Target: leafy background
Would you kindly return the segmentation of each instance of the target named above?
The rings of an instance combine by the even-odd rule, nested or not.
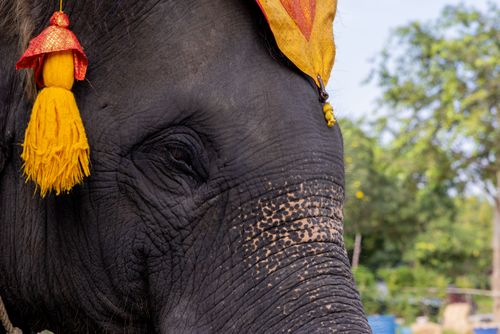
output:
[[[347,248],[352,257],[355,235],[361,238],[361,253],[355,275],[367,313],[392,313],[411,321],[420,315],[439,316],[440,308],[446,304],[445,287],[491,289],[493,215],[495,203],[500,209],[500,196],[495,187],[500,177],[500,163],[497,158],[500,150],[499,108],[500,86],[500,11],[497,4],[490,2],[485,9],[463,4],[447,5],[435,19],[411,22],[393,30],[385,46],[372,60],[372,70],[367,76],[366,83],[377,86],[379,94],[377,103],[369,118],[340,118],[345,144],[345,155],[347,199],[345,210],[345,235]],[[478,312],[491,313],[492,301],[487,297],[475,297]],[[428,288],[436,288],[431,294]]]

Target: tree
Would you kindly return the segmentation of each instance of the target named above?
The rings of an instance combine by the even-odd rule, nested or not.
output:
[[[374,220],[374,214],[379,207],[373,207],[374,190],[376,190],[374,176],[376,172],[374,169],[374,151],[377,144],[375,139],[370,137],[359,127],[355,126],[353,122],[346,120],[342,122],[342,125],[345,147],[346,173],[347,192],[346,193],[346,227],[349,234],[355,236],[352,254],[352,267],[357,268],[359,263],[361,252],[361,245],[363,233],[370,232],[370,228],[377,223]]]
[[[404,256],[405,262],[420,266],[449,278],[452,283],[456,285],[461,284],[463,288],[487,288],[488,284],[487,278],[491,268],[491,245],[492,233],[491,224],[492,212],[490,204],[483,199],[476,197],[469,197],[465,198],[454,198],[456,210],[452,216],[447,215],[439,216],[429,222],[426,231],[416,236],[414,244],[406,250]],[[464,287],[464,283],[469,284]]]
[[[500,117],[499,110],[500,82],[500,9],[493,2],[485,12],[462,5],[446,7],[438,19],[424,24],[415,22],[396,30],[376,63],[371,79],[376,80],[383,93],[380,100],[381,108],[395,114],[386,113],[379,123],[385,129],[385,136],[391,139],[395,157],[412,157],[413,165],[407,167],[415,172],[407,174],[420,190],[431,189],[433,193],[464,194],[470,193],[479,187],[489,198],[494,207],[493,230],[493,263],[492,290],[500,294],[500,162],[498,158],[500,151]],[[500,322],[500,296],[495,298],[494,315]]]
[[[364,260],[363,264],[373,270],[377,270],[379,265],[396,264],[401,261],[401,254],[420,229],[420,224],[414,220],[414,210],[411,206],[413,195],[411,188],[402,187],[397,177],[386,172],[386,161],[390,161],[384,148],[378,142],[375,135],[370,136],[360,127],[353,122],[346,119],[341,121],[344,140],[346,176],[346,194],[345,217],[346,247],[352,251],[353,267],[356,267],[359,262],[361,250],[363,248]]]
[[[444,219],[445,214],[450,220],[456,211],[453,199],[449,196],[444,185],[440,187],[427,187],[419,188],[419,178],[413,176],[428,168],[424,160],[420,159],[420,163],[414,163],[415,157],[411,155],[394,156],[394,151],[385,145],[381,145],[377,139],[378,135],[373,129],[364,131],[357,121],[342,120],[345,154],[346,180],[345,228],[346,247],[352,256],[353,268],[359,263],[375,272],[382,267],[402,265],[404,261],[403,256],[413,244],[416,237],[425,232],[429,224],[437,217]],[[436,165],[436,174],[443,174],[448,167],[444,164]],[[361,247],[363,257],[360,259]],[[440,160],[447,160],[443,156]]]
[[[449,284],[464,288],[488,288],[487,278],[491,265],[491,205],[480,196],[474,195],[461,196],[456,194],[453,176],[451,153],[441,149],[429,148],[421,143],[403,151],[393,149],[399,146],[398,139],[381,144],[377,139],[380,134],[359,121],[341,120],[344,141],[346,174],[345,235],[346,248],[352,255],[353,271],[366,311],[372,313],[384,313],[389,311],[410,321],[419,315],[437,316],[435,293],[429,294],[428,288],[439,288],[440,298],[445,296],[444,288]],[[377,282],[383,280],[389,288],[389,295],[381,290]]]

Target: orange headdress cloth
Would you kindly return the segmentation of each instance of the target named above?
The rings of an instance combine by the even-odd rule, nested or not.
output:
[[[36,84],[42,88],[35,101],[23,144],[22,158],[24,162],[23,168],[27,179],[35,181],[43,198],[49,192],[54,191],[57,195],[63,192],[67,192],[76,184],[82,182],[83,178],[89,175],[89,147],[79,111],[73,94],[71,90],[74,80],[83,80],[88,66],[88,61],[76,36],[68,29],[69,19],[67,15],[61,11],[56,11],[50,19],[50,25],[37,36],[30,41],[28,48],[16,64],[16,68],[34,68]]]
[[[333,22],[336,10],[336,0],[256,0],[264,14],[272,31],[278,46],[283,54],[303,72],[314,80],[320,91],[320,99],[323,104],[323,109],[328,126],[332,127],[335,123],[332,106],[327,102],[328,96],[325,90],[325,86],[329,80],[335,57],[335,47],[333,37]]]

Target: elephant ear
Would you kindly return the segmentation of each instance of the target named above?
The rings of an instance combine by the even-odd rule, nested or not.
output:
[[[6,30],[1,21],[0,24],[0,47],[0,175],[9,157],[9,148],[13,142],[14,126],[14,117],[12,117],[12,111],[13,99],[15,91],[13,87],[14,77],[12,67],[12,63],[16,60],[10,55],[15,55],[18,51],[16,45],[7,33],[2,33]]]
[[[333,36],[333,22],[336,10],[336,0],[257,0],[258,4],[266,17],[277,44],[282,53],[303,72],[312,78],[319,87],[326,85],[329,80],[335,57],[335,48]]]

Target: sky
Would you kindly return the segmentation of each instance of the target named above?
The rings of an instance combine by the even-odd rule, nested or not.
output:
[[[434,19],[439,16],[441,10],[445,5],[463,3],[481,8],[486,8],[488,0],[342,0],[338,0],[337,14],[334,24],[334,32],[337,49],[336,59],[330,80],[327,87],[330,99],[335,108],[336,116],[340,117],[361,118],[368,117],[375,108],[375,99],[379,96],[380,92],[375,85],[367,85],[362,83],[368,76],[372,67],[369,60],[380,52],[388,38],[391,30],[415,20],[424,21]],[[500,4],[500,0],[490,0],[496,2]]]

